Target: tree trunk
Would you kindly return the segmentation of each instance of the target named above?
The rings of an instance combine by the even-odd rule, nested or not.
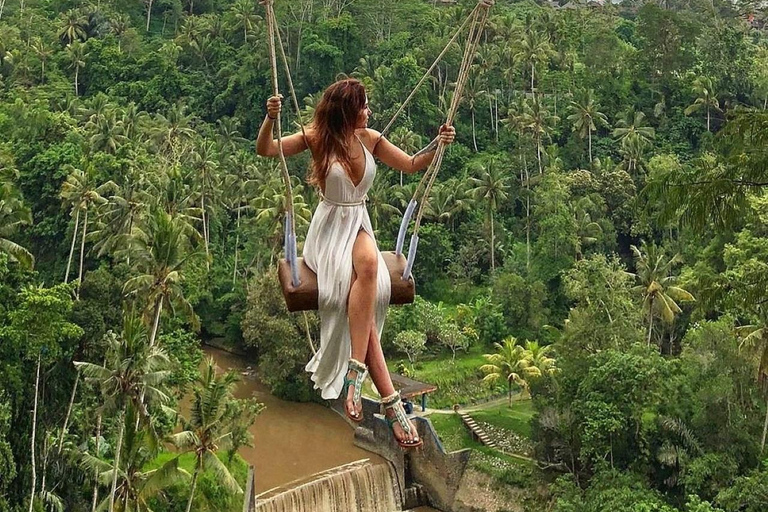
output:
[[[73,387],[67,411],[61,433],[58,446],[58,454],[61,454],[63,446],[63,441],[65,434],[67,430],[68,423],[71,413],[79,381],[80,375],[79,370],[76,375],[76,379]]]
[[[526,269],[529,274],[530,272],[531,248],[531,242],[530,237],[531,233],[530,210],[531,212],[530,197],[530,175],[527,166],[527,159],[523,153],[523,159],[526,182],[526,191],[527,189],[526,198]]]
[[[96,512],[97,505],[98,501],[98,486],[99,488],[98,477],[99,472],[96,468],[94,471],[94,483],[92,499],[92,512]],[[97,418],[96,437],[96,455],[98,458],[100,451],[100,443],[102,420],[102,415],[100,411]]]
[[[591,129],[588,129],[588,137],[589,155],[589,159],[591,165],[593,161],[592,150],[591,133]]]
[[[649,324],[647,340],[647,344],[649,347],[651,343],[651,339],[653,328],[653,299],[651,299],[651,302],[649,310]]]
[[[75,68],[76,66],[75,77],[75,81],[74,81],[76,97],[79,96],[78,85],[78,81],[79,67],[76,63]]]
[[[475,113],[473,108],[471,111],[472,133],[474,150],[477,154],[478,151],[476,139],[475,117]]]
[[[154,346],[159,325],[159,321],[161,313],[162,307],[162,297],[158,297],[155,304],[155,312],[151,334],[149,342],[149,346],[152,347]]]
[[[31,444],[31,459],[32,481],[29,506],[28,512],[32,512],[33,508],[36,485],[36,456],[35,452],[36,432],[37,408],[41,361],[41,353],[39,353],[37,362],[35,388],[32,429]]]
[[[490,249],[491,255],[491,265],[492,273],[495,269],[495,242],[494,223],[494,219],[492,207],[491,206],[490,213],[490,223],[491,245]]]
[[[534,90],[534,83],[535,67],[533,63],[531,63],[531,90],[532,94]]]
[[[5,0],[0,0],[0,19],[2,18],[3,10],[4,10]]]
[[[536,139],[537,151],[537,155],[539,174],[543,173],[541,154],[541,142],[539,136],[537,136]]]
[[[149,32],[151,16],[152,7],[153,3],[154,0],[148,0],[147,15],[146,28],[146,32]]]
[[[71,246],[65,275],[64,283],[68,283],[68,279],[72,261],[74,248],[75,246],[76,240],[79,224],[79,215],[80,209],[79,211],[79,207],[76,211],[75,228],[73,234]]]
[[[119,467],[120,458],[125,427],[125,413],[126,407],[124,404],[118,419],[120,425],[114,463],[112,484],[108,512],[114,512],[114,505]]]
[[[207,223],[206,219],[207,217],[205,209],[205,195],[204,190],[201,196],[202,221],[203,225],[203,234],[204,242],[206,257],[206,267],[209,268],[210,257],[209,250],[209,241]]]
[[[710,112],[710,107],[708,103],[707,108],[707,131],[710,131],[710,117],[711,119]]]
[[[75,294],[77,299],[79,300],[79,295],[83,277],[83,269],[85,246],[85,242],[87,233],[88,211],[87,207],[85,211],[83,229],[81,241],[81,246],[79,258],[79,273],[77,289]]]
[[[234,260],[233,283],[233,289],[236,285],[237,275],[239,240],[239,234],[241,217],[241,213],[240,200],[238,203],[237,221],[236,228],[236,234],[235,251]]]
[[[766,436],[768,433],[768,403],[767,405],[766,414],[764,424],[761,443],[761,450],[760,454],[762,455],[764,450],[766,440]]]
[[[200,468],[198,463],[196,466],[195,471],[193,477],[191,491],[186,510],[186,512],[190,512],[192,505],[196,487],[198,477]]]

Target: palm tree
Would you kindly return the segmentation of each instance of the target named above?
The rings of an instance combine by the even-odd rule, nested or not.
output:
[[[85,126],[85,130],[91,134],[90,139],[90,148],[91,152],[102,151],[111,154],[116,153],[120,146],[128,141],[123,129],[122,120],[118,119],[116,110],[109,110],[103,115],[92,117]]]
[[[626,113],[624,117],[618,120],[613,131],[613,136],[624,145],[635,136],[643,143],[650,143],[655,136],[655,130],[651,127],[647,126],[645,121],[646,117],[643,112],[630,110]]]
[[[254,11],[254,5],[252,0],[237,0],[231,8],[230,11],[235,21],[235,28],[242,28],[244,37],[244,44],[248,39],[248,31],[253,29],[254,26],[260,18]]]
[[[624,138],[620,152],[624,157],[623,166],[627,173],[634,177],[639,173],[645,173],[644,155],[647,143],[636,133]]]
[[[590,211],[595,208],[594,203],[587,197],[582,197],[576,204],[574,208],[578,233],[579,242],[576,257],[577,261],[583,257],[582,249],[587,246],[594,244],[598,241],[603,232],[602,227],[598,223],[593,221]]]
[[[7,254],[11,260],[19,263],[23,268],[30,269],[34,266],[34,257],[27,249],[9,239],[21,226],[32,224],[32,217],[30,209],[24,205],[22,195],[14,184],[18,178],[18,171],[10,168],[0,168],[0,252]]]
[[[599,111],[599,106],[595,102],[593,89],[588,89],[582,92],[582,97],[577,101],[571,101],[571,107],[574,113],[567,117],[573,124],[573,131],[576,132],[581,139],[588,138],[589,156],[590,164],[593,160],[592,151],[592,132],[596,130],[600,126],[608,126],[608,120],[606,115]]]
[[[516,384],[527,391],[528,387],[528,377],[536,374],[538,369],[532,367],[531,362],[523,346],[518,345],[515,337],[510,336],[501,343],[495,342],[496,353],[482,355],[487,362],[479,368],[485,375],[483,382],[490,384],[503,380],[507,382],[509,406],[512,402],[512,385]]]
[[[220,188],[220,180],[217,172],[218,168],[218,160],[215,150],[215,146],[214,141],[204,140],[192,154],[192,165],[196,172],[196,177],[195,182],[199,188],[198,195],[200,199],[200,207],[202,218],[202,232],[206,257],[208,266],[210,262],[210,254],[209,250],[210,240],[210,213],[215,212],[217,198],[214,193]]]
[[[258,224],[265,224],[272,227],[273,237],[269,244],[274,248],[283,238],[283,220],[287,210],[285,194],[282,181],[274,177],[271,182],[267,183],[258,195],[252,201],[251,206],[256,213],[254,221]],[[295,224],[299,227],[308,225],[312,214],[303,196],[303,186],[297,181],[293,186],[293,201]]]
[[[170,108],[167,117],[160,114],[156,114],[156,127],[152,130],[154,139],[161,150],[171,150],[178,141],[189,141],[195,134],[194,128],[195,116],[186,114],[186,106],[182,104],[178,103]]]
[[[490,229],[490,244],[491,266],[492,271],[495,270],[495,239],[494,214],[508,197],[509,186],[509,177],[505,175],[504,170],[499,159],[492,157],[476,164],[475,169],[476,177],[470,177],[473,188],[469,190],[469,194],[473,196],[477,201],[486,201],[486,214]]]
[[[453,224],[454,218],[463,211],[466,205],[467,197],[464,197],[466,190],[453,181],[455,180],[451,180],[434,187],[426,205],[425,215],[429,218],[438,222],[445,223],[447,227]]]
[[[107,486],[117,476],[114,493],[104,498],[97,508],[102,511],[113,503],[115,510],[122,512],[151,512],[150,504],[153,497],[163,490],[189,477],[188,472],[179,467],[179,457],[175,457],[155,469],[147,469],[159,454],[159,445],[152,432],[147,429],[133,430],[134,419],[130,407],[129,412],[124,418],[119,418],[124,435],[121,448],[121,458],[112,463],[102,460],[98,456],[86,453],[83,457],[83,465],[97,475],[97,481]]]
[[[526,99],[524,105],[525,109],[519,121],[525,131],[530,132],[536,142],[537,155],[539,174],[543,174],[542,157],[542,142],[550,137],[554,125],[559,121],[558,117],[551,114],[545,106],[541,104],[539,95],[534,94],[530,99]]]
[[[693,104],[692,104],[685,109],[684,114],[689,115],[702,109],[706,109],[707,125],[707,131],[711,131],[711,111],[722,112],[718,98],[717,98],[712,79],[708,77],[699,77],[694,80],[693,86],[693,90],[697,97]]]
[[[130,265],[130,253],[129,238],[133,232],[133,227],[141,222],[151,198],[144,189],[144,180],[138,176],[129,176],[122,190],[116,192],[110,196],[99,212],[99,224],[97,229],[91,233],[96,241],[94,245],[98,252],[99,257],[109,254],[113,254],[122,249],[127,249],[126,262]]]
[[[92,206],[98,206],[108,202],[102,195],[109,191],[115,191],[119,188],[114,182],[108,181],[96,187],[95,180],[96,171],[89,161],[84,171],[70,165],[66,168],[68,175],[62,186],[60,196],[66,204],[70,204],[72,210],[75,214],[75,226],[64,282],[68,282],[69,274],[78,228],[80,212],[84,214],[81,242],[77,294],[82,283],[85,247],[88,225],[88,216]]]
[[[487,92],[482,87],[482,83],[477,72],[477,65],[470,67],[470,75],[466,83],[464,90],[464,97],[470,110],[471,117],[472,133],[473,147],[475,152],[478,152],[476,136],[475,111],[476,105],[479,99],[486,96]]]
[[[554,54],[555,52],[551,44],[549,35],[539,31],[533,27],[529,27],[519,44],[517,52],[514,56],[514,60],[520,60],[526,63],[530,69],[531,75],[531,91],[533,92],[534,88],[537,64],[545,65]]]
[[[386,221],[393,215],[399,214],[400,210],[391,204],[390,191],[391,187],[383,180],[375,180],[371,188],[368,193],[368,207],[373,226],[375,232],[378,232],[380,223]]]
[[[654,323],[654,318],[660,317],[663,322],[668,325],[673,323],[676,315],[682,312],[676,301],[694,301],[695,299],[692,294],[680,287],[673,285],[677,280],[676,276],[670,275],[673,267],[683,261],[678,253],[673,258],[667,258],[663,251],[654,244],[643,244],[639,250],[635,245],[630,246],[636,261],[637,273],[633,275],[639,283],[633,290],[643,295],[643,309],[648,318],[649,323],[647,341],[650,346]]]
[[[234,424],[233,389],[240,376],[233,371],[217,376],[214,360],[209,358],[194,388],[194,397],[189,420],[183,420],[185,430],[172,436],[172,440],[180,449],[195,453],[195,464],[190,495],[185,512],[191,512],[198,477],[201,471],[212,471],[219,483],[231,492],[241,493],[242,490],[227,468],[216,456],[216,452],[226,444],[231,442]]]
[[[398,127],[389,134],[388,138],[392,143],[407,153],[413,153],[418,150],[421,143],[421,136],[404,127]],[[403,172],[400,172],[400,186],[403,187]]]
[[[245,198],[256,183],[257,168],[252,157],[252,153],[245,151],[240,151],[229,157],[228,166],[232,172],[226,176],[224,180],[224,188],[225,192],[223,196],[230,210],[236,210],[236,218],[233,279],[233,288],[236,284],[238,268],[241,224],[241,219],[243,210],[248,208],[248,204],[244,204]]]
[[[37,56],[40,60],[41,64],[41,83],[45,82],[45,73],[46,63],[49,58],[53,55],[53,51],[45,45],[41,38],[35,38],[31,46],[33,50]]]
[[[149,396],[155,403],[164,404],[170,400],[163,387],[164,382],[170,377],[168,356],[159,348],[151,346],[146,339],[146,330],[139,318],[131,314],[126,314],[121,335],[117,336],[111,333],[106,337],[107,347],[105,361],[103,365],[86,362],[73,362],[88,381],[95,383],[100,389],[104,401],[103,410],[117,412],[117,419],[119,426],[114,463],[111,472],[111,492],[109,498],[109,512],[113,512],[116,497],[122,447],[125,438],[126,422],[133,422],[131,416],[149,422],[149,413],[143,401],[143,395]],[[98,459],[91,461],[96,463]]]
[[[128,30],[130,26],[130,17],[124,13],[117,13],[110,21],[110,25],[111,31],[116,37],[118,41],[118,51],[121,52],[121,46],[123,37]]]
[[[89,54],[85,50],[84,44],[78,41],[74,41],[66,46],[70,61],[70,69],[74,69],[75,74],[74,76],[75,96],[79,96],[78,83],[79,71],[85,67],[86,63],[86,59]]]
[[[540,377],[546,375],[553,375],[556,371],[556,361],[551,355],[553,345],[544,346],[540,346],[538,342],[534,341],[525,341],[525,352],[529,362],[530,374],[531,377]]]
[[[751,324],[738,327],[736,331],[737,335],[743,338],[739,346],[740,350],[745,349],[755,356],[758,361],[757,374],[757,380],[759,385],[764,391],[768,382],[768,331],[766,319],[767,315],[762,305],[759,309],[760,324]],[[766,440],[768,433],[768,402],[767,404],[761,443],[761,456],[764,451]]]
[[[85,41],[87,36],[84,22],[81,16],[77,11],[71,9],[61,15],[64,26],[58,35],[59,39],[63,45],[70,45],[76,41]]]
[[[160,315],[164,309],[182,313],[197,328],[198,321],[190,303],[185,298],[182,286],[184,265],[194,253],[190,247],[189,229],[181,218],[172,216],[156,207],[141,226],[136,226],[130,240],[130,250],[135,259],[135,267],[139,274],[125,282],[124,289],[125,295],[138,296],[145,300],[145,317],[152,322],[148,346],[154,346],[159,326]]]

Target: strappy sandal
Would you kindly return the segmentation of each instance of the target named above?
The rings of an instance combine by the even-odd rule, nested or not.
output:
[[[344,408],[345,414],[350,420],[358,423],[363,420],[362,412],[356,415],[351,413],[347,410],[346,403],[348,392],[350,386],[354,387],[353,399],[353,403],[357,409],[357,404],[360,404],[359,410],[362,410],[361,396],[362,386],[368,373],[368,369],[366,365],[350,357],[347,375],[351,371],[355,371],[356,375],[353,380],[345,376],[342,394],[345,403]]]
[[[387,422],[398,445],[404,448],[415,448],[423,445],[422,439],[418,436],[418,432],[414,432],[414,440],[410,441],[398,439],[394,431],[394,424],[399,423],[403,431],[407,434],[411,434],[414,429],[411,426],[411,424],[406,415],[399,392],[395,392],[394,394],[382,399],[382,404],[385,410],[389,408],[395,412],[395,416],[391,418],[386,417]]]

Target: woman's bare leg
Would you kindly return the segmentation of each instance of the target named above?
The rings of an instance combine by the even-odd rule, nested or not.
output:
[[[360,230],[355,240],[352,253],[353,267],[353,273],[347,307],[351,342],[351,357],[360,362],[365,362],[367,358],[369,339],[369,335],[374,322],[374,306],[376,301],[377,291],[378,256],[375,244],[366,231]],[[350,387],[345,402],[345,406],[348,412],[354,416],[362,414],[361,408],[353,402],[354,388]],[[354,379],[357,372],[351,369],[347,375],[349,379]]]
[[[391,395],[395,392],[383,353],[378,335],[378,331],[374,323],[371,328],[369,337],[367,357],[365,362],[368,366],[370,375],[379,393],[383,398]],[[396,438],[402,441],[418,441],[418,433],[414,424],[411,422],[411,433],[407,435],[398,422],[394,424],[394,433]],[[391,418],[395,416],[394,412],[391,408],[387,408],[385,412],[386,416]]]

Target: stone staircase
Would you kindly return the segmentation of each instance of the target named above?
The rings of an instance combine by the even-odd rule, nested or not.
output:
[[[496,444],[474,420],[465,412],[457,412],[463,423],[470,431],[476,439],[477,439],[484,445],[491,448],[498,449]]]

